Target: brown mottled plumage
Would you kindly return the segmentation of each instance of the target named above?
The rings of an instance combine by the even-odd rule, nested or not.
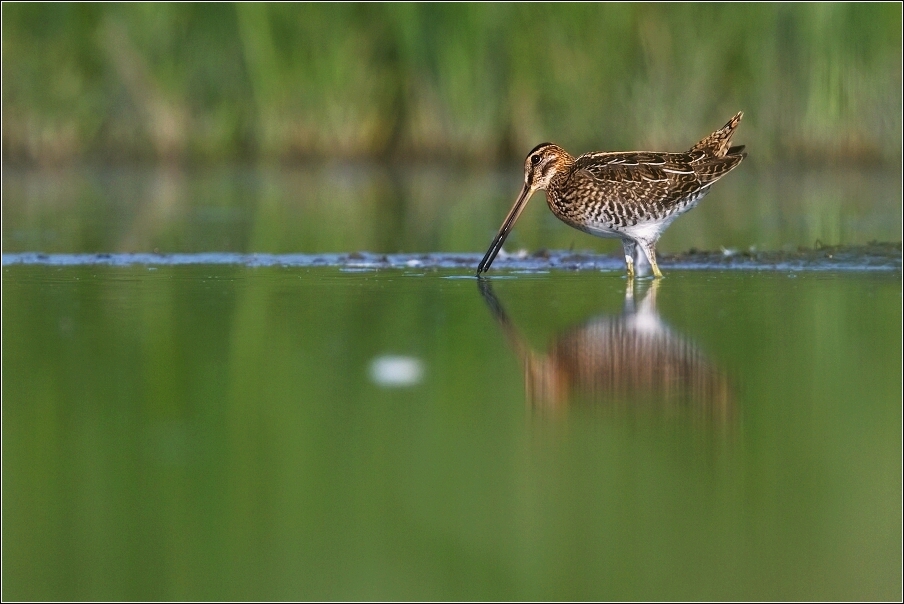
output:
[[[531,195],[538,190],[546,190],[548,205],[556,217],[573,227],[596,236],[622,239],[629,278],[648,261],[656,277],[662,276],[656,262],[655,245],[661,235],[673,220],[696,205],[714,183],[738,165],[746,156],[743,146],[730,147],[731,137],[744,113],[740,112],[724,126],[683,153],[633,152],[604,152],[588,153],[574,158],[559,146],[549,143],[539,145],[529,153],[525,161],[525,183],[519,196],[479,266],[476,274],[487,271]]]
[[[536,352],[506,313],[487,280],[480,279],[478,283],[479,289],[510,345],[524,364],[527,403],[533,409],[556,410],[578,403],[629,408],[654,407],[670,414],[682,408],[696,417],[707,418],[717,423],[726,423],[734,414],[735,398],[729,377],[690,341],[670,328],[661,320],[656,307],[658,281],[653,281],[637,306],[634,301],[633,281],[626,287],[624,312],[620,315],[597,316],[558,335],[545,352]]]

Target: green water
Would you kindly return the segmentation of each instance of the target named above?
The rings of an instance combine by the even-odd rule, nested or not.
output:
[[[464,272],[401,270],[346,272],[337,268],[251,268],[239,266],[3,266],[3,598],[44,600],[221,599],[754,599],[898,599],[901,595],[901,274],[671,271],[657,288],[641,281],[627,300],[625,279],[610,273],[497,274],[485,288]]]
[[[87,167],[40,170],[6,169],[3,176],[2,252],[162,252],[313,253],[367,251],[378,253],[456,252],[483,255],[520,190],[524,179],[518,162],[509,170],[477,170],[444,166],[420,167],[328,164],[283,168],[269,166],[180,169]],[[902,177],[900,169],[811,168],[766,168],[752,154],[739,169],[718,183],[697,208],[674,221],[656,246],[660,252],[683,252],[689,249],[794,250],[799,246],[864,244],[872,240],[900,242],[902,238]],[[584,234],[557,220],[546,206],[543,192],[534,195],[507,241],[505,250],[589,250],[623,255],[621,243]]]

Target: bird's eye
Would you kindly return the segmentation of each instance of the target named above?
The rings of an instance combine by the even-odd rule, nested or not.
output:
[[[531,158],[531,160],[532,164],[536,165],[537,164],[540,162],[540,156],[538,155],[533,155]]]

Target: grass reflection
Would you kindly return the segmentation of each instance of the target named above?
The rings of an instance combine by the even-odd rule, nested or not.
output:
[[[336,267],[160,266],[16,266],[3,266],[3,598],[11,600],[228,600],[241,599],[534,600],[892,599],[900,588],[900,274],[675,271],[662,281],[655,309],[669,322],[668,356],[683,347],[691,365],[730,375],[742,412],[728,420],[732,439],[687,421],[620,421],[620,412],[602,418],[574,407],[557,422],[525,410],[523,374],[467,271],[442,270],[415,276],[402,268],[343,274]],[[588,316],[604,315],[608,327],[642,313],[648,291],[632,314],[619,314],[626,295],[620,273],[556,272],[493,280],[508,315],[534,350],[544,341],[579,341]],[[420,361],[421,381],[392,389],[372,380],[373,361],[390,355]],[[671,406],[650,408],[654,419],[689,404],[689,389]]]
[[[362,164],[330,164],[296,169],[254,167],[210,169],[78,169],[54,171],[6,170],[3,182],[3,252],[161,252],[324,253],[362,250],[380,253],[484,252],[520,187],[521,174],[513,172],[463,170],[452,168],[388,168]],[[744,168],[691,212],[677,220],[664,235],[658,248],[664,252],[724,248],[771,250],[813,246],[817,240],[829,245],[901,240],[901,180],[899,171],[855,170],[758,171]],[[620,250],[620,244],[579,233],[556,220],[540,200],[529,205],[508,240],[507,250],[571,249],[604,252]]]

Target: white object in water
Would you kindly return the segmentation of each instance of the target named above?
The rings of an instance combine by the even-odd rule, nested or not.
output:
[[[377,357],[370,364],[370,375],[372,380],[381,386],[394,387],[401,387],[415,385],[421,381],[423,374],[423,363],[418,359],[413,357],[385,355]]]

